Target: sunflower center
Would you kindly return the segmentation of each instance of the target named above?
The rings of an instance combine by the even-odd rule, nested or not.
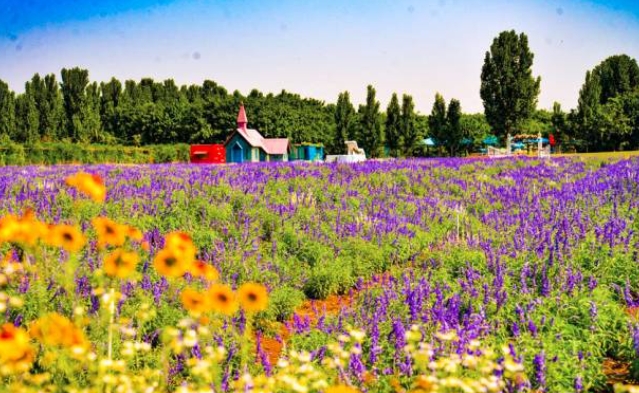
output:
[[[171,267],[177,264],[178,261],[177,260],[175,257],[167,257],[165,260],[165,262],[166,266]]]
[[[247,296],[248,300],[251,302],[256,302],[258,300],[258,296],[254,293],[249,293]]]
[[[219,301],[224,303],[228,301],[228,298],[226,294],[220,293],[217,296],[217,297]]]
[[[111,235],[115,234],[115,232],[114,228],[110,225],[106,225],[105,229],[105,233]]]
[[[73,240],[73,234],[72,236],[69,232],[65,232],[62,237],[67,242],[72,242]]]

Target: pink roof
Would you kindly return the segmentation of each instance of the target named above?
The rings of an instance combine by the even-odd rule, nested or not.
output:
[[[288,150],[288,143],[289,143],[287,138],[273,138],[271,139],[263,139],[264,150],[269,154],[277,154],[279,155],[286,154]]]
[[[286,154],[288,150],[288,138],[270,138],[272,139],[263,138],[261,134],[257,130],[238,128],[237,131],[252,147],[258,147],[263,149],[268,154],[275,154],[279,155]]]

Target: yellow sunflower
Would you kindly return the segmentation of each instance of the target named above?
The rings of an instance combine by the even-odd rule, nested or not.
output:
[[[97,217],[92,220],[92,224],[98,236],[98,244],[101,246],[109,245],[118,247],[123,245],[125,243],[128,230],[126,226],[119,224],[106,217]]]
[[[212,282],[217,281],[219,277],[219,272],[212,266],[202,261],[196,260],[191,266],[189,271],[193,277],[202,278],[207,281]]]
[[[196,248],[190,236],[183,232],[172,232],[165,236],[165,240],[164,249],[171,249],[175,250],[183,255],[185,259],[195,260],[195,256],[197,252]]]
[[[361,392],[357,389],[346,385],[337,385],[329,387],[325,390],[325,393],[359,393]]]
[[[12,323],[7,323],[0,326],[0,360],[7,362],[10,361],[16,361],[22,359],[25,355],[25,353],[30,346],[29,343],[29,336],[23,329],[15,327]]]
[[[0,218],[0,244],[4,242],[9,242],[14,241],[15,236],[19,229],[19,221],[17,217],[13,215],[8,215]]]
[[[53,226],[49,233],[50,243],[54,246],[61,247],[72,253],[80,251],[86,242],[86,240],[84,236],[77,227],[65,224]]]
[[[266,288],[263,285],[255,283],[244,283],[238,290],[239,301],[243,309],[250,313],[262,311],[266,310],[268,303],[268,296]]]
[[[202,313],[207,311],[208,307],[208,303],[207,298],[203,293],[195,290],[191,288],[187,288],[182,291],[180,298],[185,309],[193,313],[198,314]]]
[[[81,192],[87,195],[96,202],[104,202],[106,195],[106,188],[103,180],[99,175],[80,172],[66,178],[66,184],[77,189]]]
[[[105,257],[103,267],[106,274],[113,277],[124,278],[128,276],[134,272],[139,261],[139,256],[133,252],[129,252],[119,249],[117,249],[107,256]]]
[[[154,258],[154,267],[160,274],[166,277],[178,278],[183,276],[189,269],[192,261],[185,259],[183,254],[174,249],[168,249],[166,248],[159,251]]]
[[[235,295],[232,290],[228,285],[220,284],[213,284],[208,290],[208,294],[210,306],[213,311],[226,315],[233,315],[237,311],[238,307],[235,297]]]
[[[28,371],[34,361],[35,353],[29,342],[29,335],[23,329],[15,327],[13,324],[8,323],[0,326],[0,366],[4,372],[14,373],[20,373]]]
[[[58,346],[68,348],[75,350],[86,349],[89,347],[89,343],[81,329],[75,326],[71,320],[57,313],[50,313],[39,318],[30,325],[29,334],[37,340],[48,346]]]

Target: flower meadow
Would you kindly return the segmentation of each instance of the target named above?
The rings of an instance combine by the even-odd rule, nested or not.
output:
[[[563,158],[543,161],[528,159],[478,160],[454,159],[370,161],[356,164],[269,163],[231,166],[186,165],[7,167],[0,169],[0,392],[137,392],[605,392],[613,389],[604,372],[605,361],[612,360],[628,365],[627,386],[615,385],[615,391],[637,391],[630,385],[639,375],[639,219],[639,160],[596,161]]]

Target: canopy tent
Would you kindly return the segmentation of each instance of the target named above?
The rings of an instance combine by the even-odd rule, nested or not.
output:
[[[435,141],[431,138],[427,138],[422,140],[422,144],[423,144],[430,147],[435,146],[437,146],[436,145]]]
[[[469,138],[463,138],[460,142],[461,145],[464,146],[468,146],[473,144],[473,140]]]
[[[534,134],[517,134],[512,137],[512,140],[517,141],[521,143],[528,144],[535,144],[539,142],[539,136]],[[548,138],[541,138],[541,142],[545,144],[550,142]]]
[[[482,143],[486,145],[497,145],[499,142],[497,137],[493,135],[490,135],[483,139]]]
[[[521,141],[522,143],[531,144],[535,144],[539,142],[539,138],[536,138],[532,139],[525,139]],[[541,142],[545,144],[550,142],[549,141],[548,138],[541,138]]]

